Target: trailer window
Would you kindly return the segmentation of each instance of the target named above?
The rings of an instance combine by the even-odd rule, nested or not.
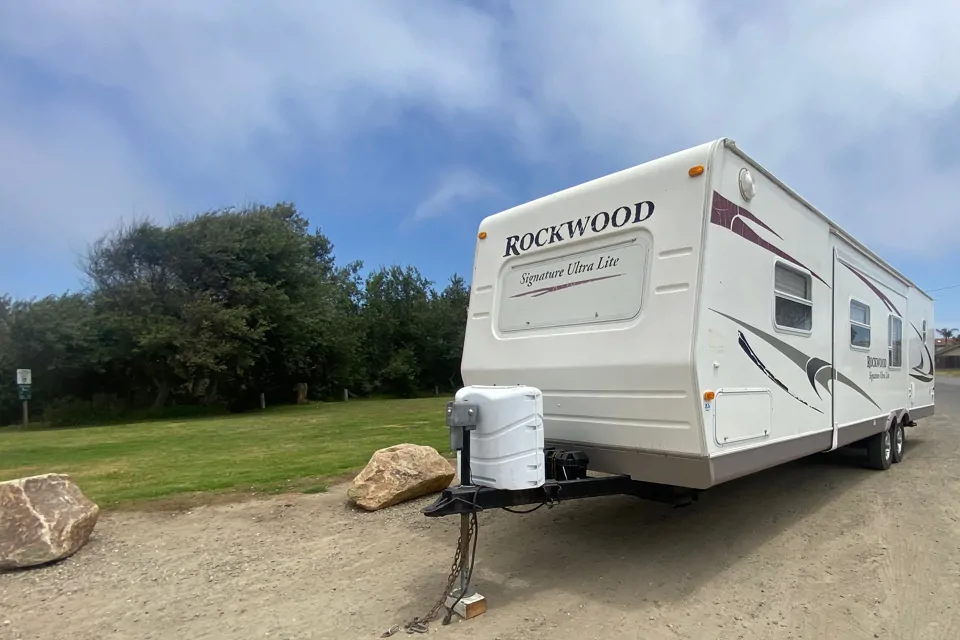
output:
[[[889,351],[889,366],[894,368],[902,366],[902,320],[898,316],[889,315],[889,329],[888,333],[889,337],[888,345]]]
[[[775,322],[778,327],[809,332],[812,328],[812,281],[809,275],[790,268],[778,262],[775,267]]]
[[[871,342],[870,307],[862,302],[855,300],[850,300],[851,346],[862,348],[870,348]]]

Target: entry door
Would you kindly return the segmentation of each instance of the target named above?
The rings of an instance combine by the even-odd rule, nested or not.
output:
[[[831,363],[830,386],[831,403],[830,407],[831,421],[833,436],[832,449],[837,447],[838,424],[839,425],[836,407],[838,340],[845,335],[846,324],[840,312],[842,306],[839,302],[839,296],[837,290],[837,270],[840,265],[838,245],[841,241],[831,233],[832,253],[833,257],[831,275],[832,318],[831,329],[831,352],[830,359]]]
[[[904,407],[908,402],[906,352],[903,346],[904,327],[909,327],[906,319],[907,299],[905,288],[840,238],[834,236],[833,293],[832,413],[835,434],[838,425],[850,425],[886,415],[883,407]]]

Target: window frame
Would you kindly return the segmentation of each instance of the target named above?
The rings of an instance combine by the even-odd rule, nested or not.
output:
[[[899,369],[903,367],[903,321],[901,317],[892,313],[888,315],[888,367],[891,369]],[[892,329],[894,320],[898,322],[900,328],[899,353],[898,364],[894,364],[893,353],[893,334]]]
[[[602,244],[591,243],[588,247],[566,253],[550,252],[549,257],[517,262],[508,260],[497,277],[495,306],[491,314],[495,335],[510,337],[522,335],[542,335],[546,332],[601,331],[605,325],[619,325],[636,321],[650,303],[651,283],[654,275],[651,262],[653,251],[650,241],[640,231],[621,239],[617,237]],[[619,278],[612,282],[625,281],[631,284],[625,286],[639,285],[637,289],[621,290],[621,298],[636,303],[629,316],[623,314],[599,318],[592,309],[588,315],[565,314],[562,320],[554,316],[549,322],[523,323],[518,322],[517,309],[506,292],[509,279],[527,270],[549,269],[551,265],[564,265],[579,258],[589,263],[601,256],[612,253],[628,260],[621,262],[623,267],[642,251],[642,259],[636,259],[634,265],[640,273],[634,271],[631,278]],[[636,294],[631,298],[624,298],[624,294]]]
[[[849,345],[851,349],[865,352],[869,352],[872,346],[872,310],[869,304],[862,300],[851,296],[848,300],[848,323],[850,327],[857,326],[861,328],[865,328],[868,332],[869,340],[867,346],[854,344],[852,332],[849,339]],[[863,306],[866,310],[867,320],[866,324],[853,320],[852,314],[854,303]]]
[[[775,260],[772,275],[772,323],[776,331],[807,337],[811,336],[813,332],[814,315],[813,282],[812,274],[808,271],[782,260]],[[806,329],[794,327],[787,325],[782,325],[777,322],[777,297],[806,306],[810,309],[810,328]],[[778,267],[805,278],[810,298],[805,299],[783,291],[778,290],[776,283],[776,275]]]

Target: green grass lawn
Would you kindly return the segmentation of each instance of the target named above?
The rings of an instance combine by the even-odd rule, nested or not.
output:
[[[102,427],[18,431],[14,429],[0,430],[0,481],[28,475],[51,472],[70,473],[90,498],[105,506],[189,493],[228,490],[280,491],[284,490],[321,491],[330,479],[362,468],[376,449],[404,442],[432,445],[445,455],[449,448],[449,431],[444,425],[445,398],[407,400],[358,401],[277,408],[245,414],[187,420],[141,423]]]

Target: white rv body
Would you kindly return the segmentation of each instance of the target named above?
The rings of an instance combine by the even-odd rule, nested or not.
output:
[[[644,481],[701,489],[791,460],[857,442],[886,430],[894,420],[904,424],[933,414],[933,300],[738,149],[731,140],[721,139],[610,175],[487,217],[479,228],[462,364],[465,385],[528,385],[542,390],[545,443],[588,453],[591,469]]]

